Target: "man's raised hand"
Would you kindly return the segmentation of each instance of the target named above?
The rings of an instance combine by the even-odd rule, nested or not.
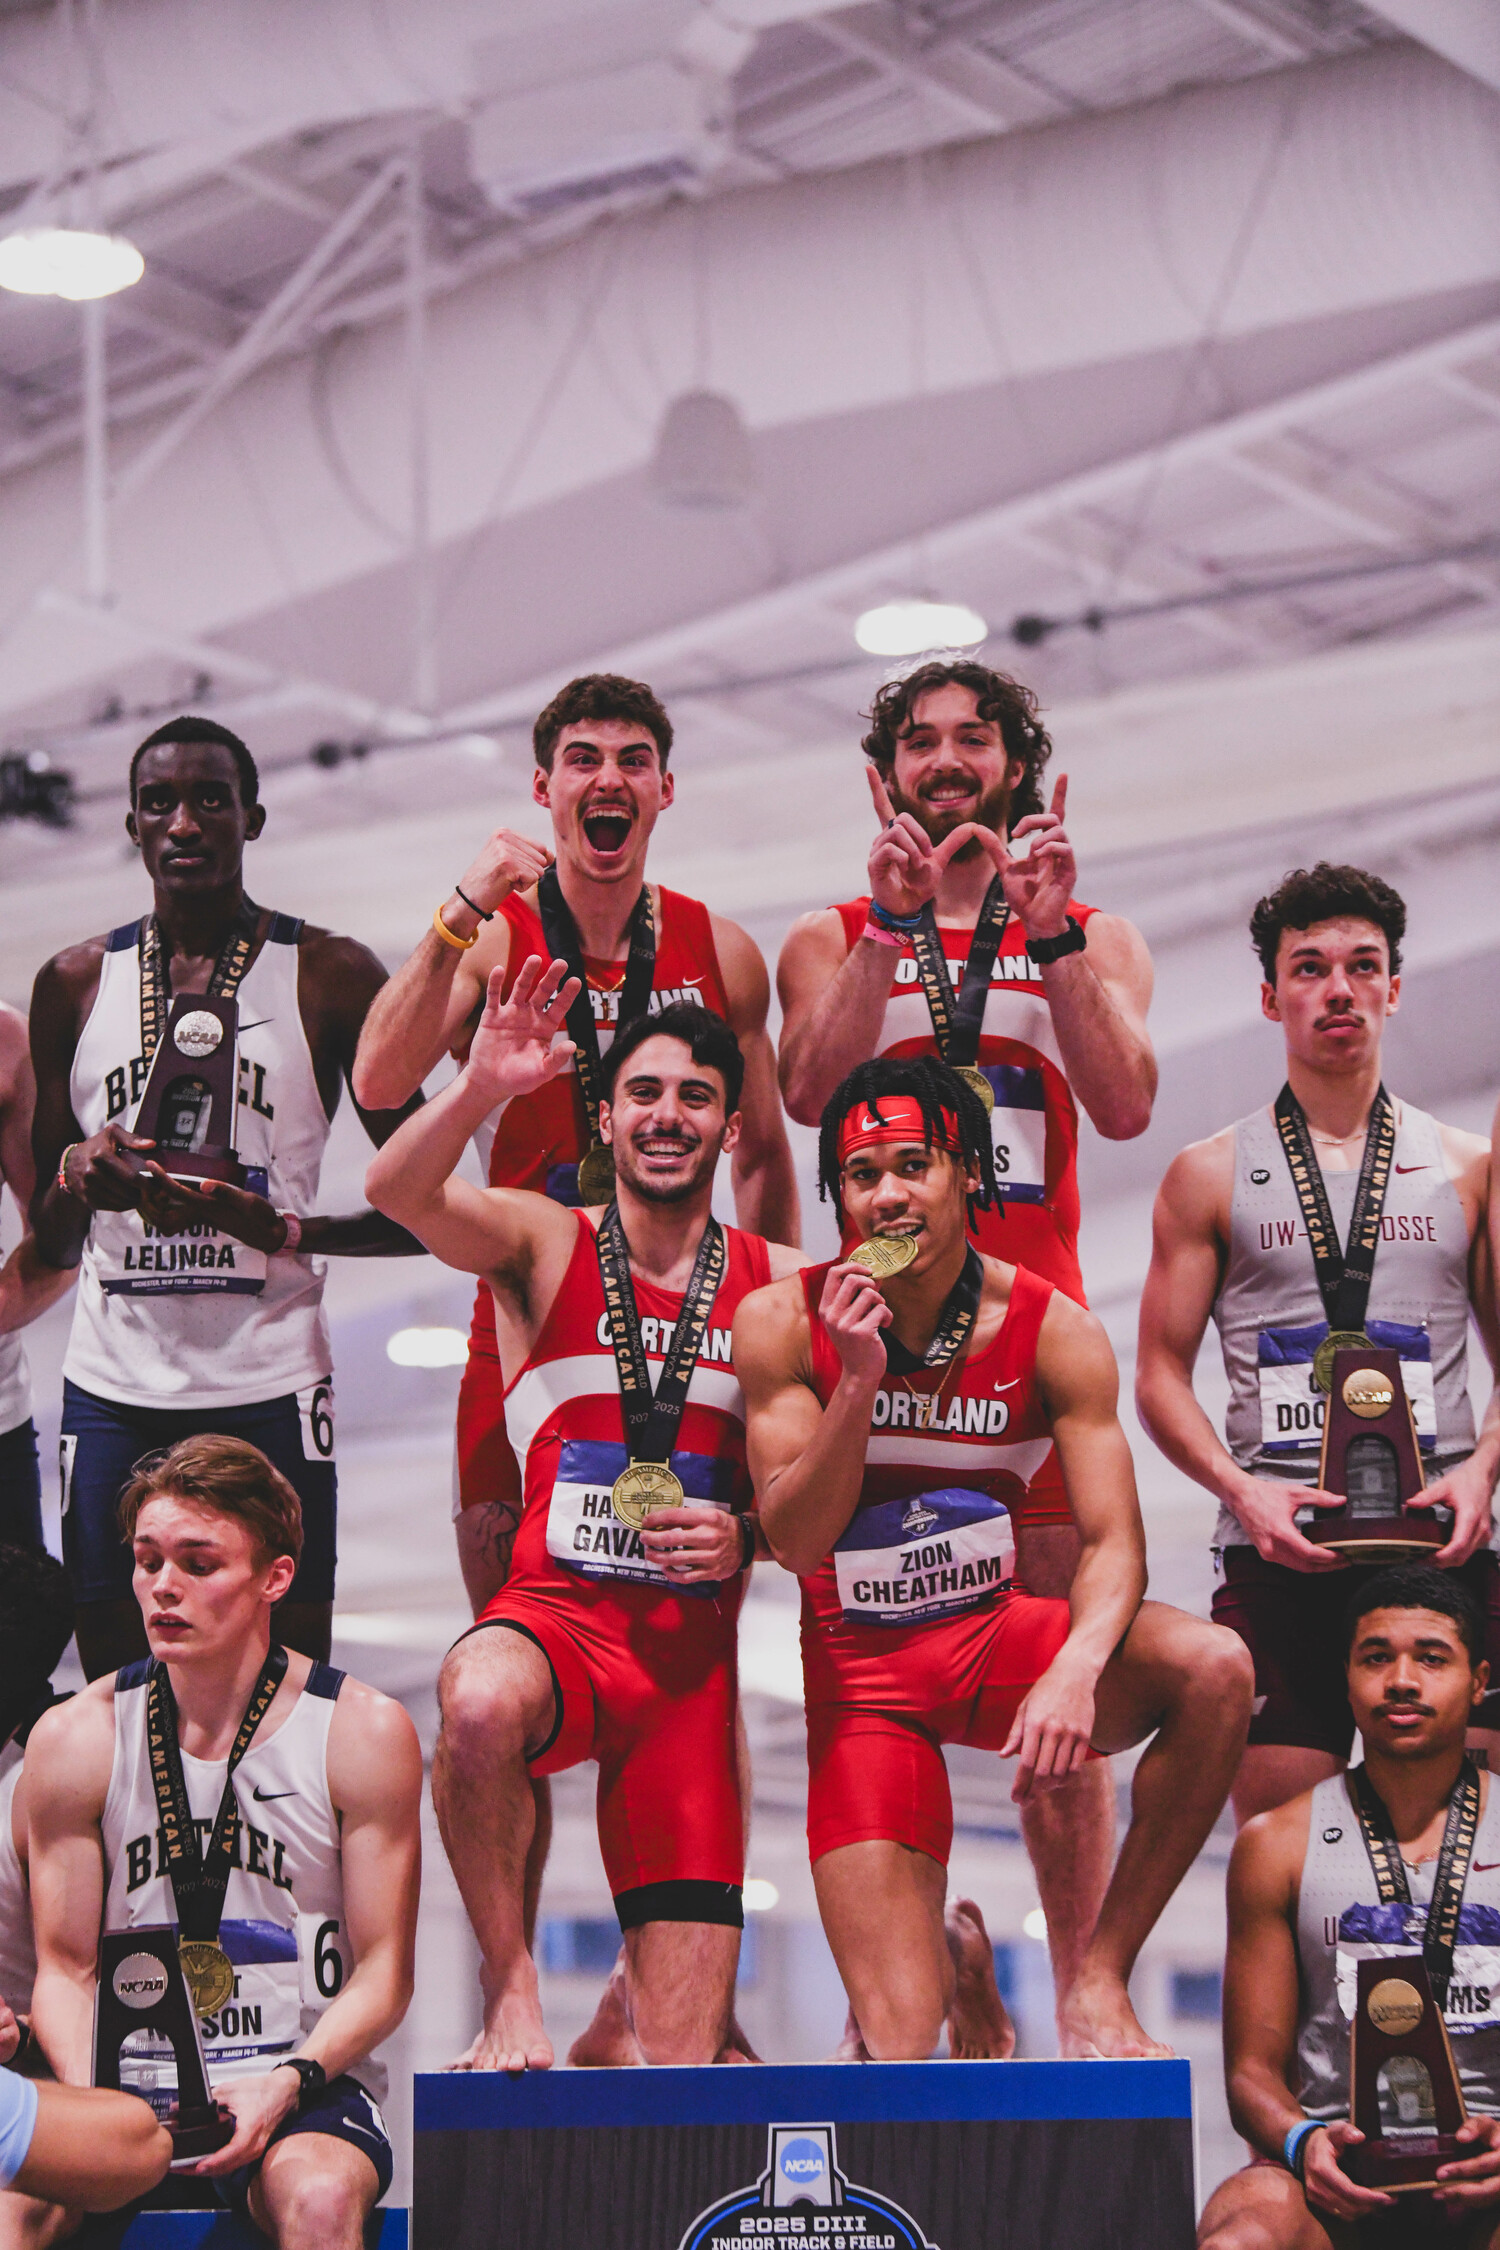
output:
[[[482,1083],[495,1103],[533,1091],[566,1069],[575,1051],[572,1042],[558,1036],[565,1031],[567,1012],[582,987],[561,960],[547,963],[532,955],[523,963],[508,999],[503,997],[505,970],[497,966],[489,977],[485,1009],[474,1036],[465,1075],[473,1082]]]
[[[868,875],[872,897],[892,916],[913,916],[935,895],[940,877],[959,850],[975,836],[985,833],[973,822],[962,823],[936,846],[912,813],[896,813],[881,775],[871,763],[866,768],[873,804],[882,825],[869,854]]]
[[[866,1268],[845,1261],[835,1264],[826,1276],[818,1310],[834,1344],[844,1372],[856,1381],[878,1380],[886,1372],[887,1362],[881,1331],[893,1318],[890,1308]]]
[[[1029,839],[1029,851],[1024,858],[1013,858],[1005,839],[985,829],[973,829],[1001,875],[1007,903],[1029,937],[1039,940],[1061,935],[1066,927],[1068,904],[1074,894],[1077,878],[1076,857],[1063,825],[1068,781],[1067,774],[1058,774],[1049,810],[1025,816],[1011,832],[1011,843]]]
[[[465,872],[458,888],[476,908],[492,913],[514,890],[526,890],[535,883],[554,856],[550,848],[503,827],[490,837],[475,860]]]

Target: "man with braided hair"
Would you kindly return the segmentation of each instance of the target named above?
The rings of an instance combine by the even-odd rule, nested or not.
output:
[[[1005,2052],[998,2003],[959,1980],[943,1915],[952,1818],[942,1744],[962,1743],[1019,1759],[1012,1798],[1021,1806],[1062,1785],[1090,1759],[1150,1740],[1135,1773],[1132,1825],[1060,2018],[1073,2054],[1114,2057],[1162,2053],[1137,2023],[1125,1988],[1137,1952],[1205,1839],[1227,1795],[1250,1715],[1251,1665],[1236,1636],[1161,1604],[1147,1603],[1144,1537],[1128,1447],[1116,1416],[1117,1370],[1100,1322],[1047,1280],[974,1249],[965,1222],[995,1193],[991,1137],[976,1092],[945,1064],[927,1057],[865,1062],[839,1086],[822,1117],[821,1180],[854,1252],[748,1295],[737,1312],[732,1350],[746,1401],[748,1457],[772,1554],[803,1578],[803,1641],[809,1732],[809,1841],[821,1914],[869,2055],[881,2060],[928,2056],[946,2017],[952,2053]],[[1054,1443],[1079,1537],[1080,1561],[1066,1602],[1014,1586],[1011,1513]]]
[[[1051,745],[1034,693],[1023,683],[970,658],[929,658],[886,683],[875,697],[862,747],[878,826],[870,847],[866,894],[798,920],[786,940],[777,972],[784,1019],[779,1067],[787,1112],[813,1125],[842,1076],[867,1057],[935,1055],[964,1068],[990,1113],[997,1193],[975,1219],[974,1238],[984,1254],[1024,1265],[1082,1303],[1077,1166],[1080,1107],[1105,1138],[1130,1139],[1147,1129],[1157,1077],[1146,1025],[1152,966],[1142,937],[1130,923],[1077,900],[1075,856],[1064,827],[1067,776],[1057,777],[1048,807],[1042,788]],[[1115,1842],[1115,1797],[1108,1763],[1094,1761],[1066,1789],[1023,1807],[1022,1824],[1045,1909],[1059,2016],[1109,1879]],[[1056,1460],[1040,1464],[1014,1516],[1018,1579],[1032,1593],[1066,1596],[1079,1550]]]

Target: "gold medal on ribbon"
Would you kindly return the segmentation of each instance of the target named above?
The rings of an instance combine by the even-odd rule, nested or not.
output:
[[[1371,1339],[1362,1331],[1346,1331],[1332,1330],[1316,1347],[1313,1360],[1313,1381],[1315,1388],[1326,1394],[1332,1390],[1335,1354],[1342,1349],[1373,1349]]]
[[[995,1094],[991,1083],[982,1070],[974,1066],[950,1065],[956,1075],[967,1083],[977,1095],[987,1114],[992,1114],[995,1106]]]
[[[680,1506],[684,1500],[684,1491],[679,1479],[666,1463],[631,1462],[615,1481],[611,1496],[613,1512],[619,1520],[636,1530],[641,1529],[650,1510],[654,1508]]]
[[[919,1253],[916,1235],[875,1236],[861,1243],[850,1253],[849,1262],[861,1266],[878,1282],[891,1278],[913,1263]]]
[[[577,1178],[580,1201],[585,1206],[609,1203],[613,1197],[615,1188],[615,1164],[610,1147],[595,1141],[579,1162]]]
[[[218,1943],[212,1940],[182,1940],[179,1944],[179,1956],[185,1980],[196,2014],[203,2019],[218,2013],[233,1996],[235,1985],[234,1969],[229,1957]]]

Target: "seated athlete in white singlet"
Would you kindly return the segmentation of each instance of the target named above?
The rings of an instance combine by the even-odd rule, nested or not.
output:
[[[434,1796],[445,1844],[483,1953],[484,2026],[463,2068],[542,2069],[552,2063],[527,1936],[536,1777],[596,1759],[600,1846],[625,1941],[623,2018],[612,2040],[602,2019],[574,2052],[576,2061],[708,2063],[731,2054],[730,2017],[742,1923],[744,1828],[737,1736],[737,1614],[756,1543],[731,1321],[742,1296],[803,1263],[799,1252],[713,1220],[715,1167],[738,1138],[744,1061],[732,1030],[699,1004],[679,1004],[628,1025],[604,1057],[599,1115],[616,1174],[611,1201],[571,1211],[544,1194],[473,1186],[453,1174],[475,1125],[500,1103],[535,1092],[567,1068],[574,1050],[561,1033],[579,981],[529,960],[506,997],[497,967],[464,1071],[383,1150],[367,1175],[367,1193],[451,1265],[484,1277],[493,1298],[509,1426],[524,1461],[524,1502],[508,1578],[444,1664]]]
[[[1117,1368],[1098,1320],[1029,1270],[980,1255],[965,1238],[970,1204],[994,1189],[988,1118],[973,1089],[945,1064],[926,1057],[865,1063],[843,1082],[824,1113],[819,1173],[856,1251],[755,1293],[737,1315],[734,1348],[746,1399],[749,1456],[771,1552],[802,1577],[810,1756],[809,1837],[821,1913],[869,2055],[882,2060],[929,2055],[955,1991],[943,1909],[952,1820],[942,1743],[961,1742],[1019,1758],[1015,1801],[1062,1784],[1089,1759],[1151,1739],[1135,1773],[1132,1823],[1061,2021],[1073,2053],[1103,2057],[1162,2053],[1138,2025],[1125,1986],[1138,1951],[1202,1844],[1226,1797],[1250,1713],[1250,1662],[1231,1634],[1158,1603],[1145,1603],[1145,1543],[1128,1447],[1116,1417]],[[1011,1506],[1055,1442],[1082,1549],[1067,1602],[1012,1587]]]
[[[1224,2031],[1226,2077],[1232,2121],[1258,2154],[1213,2195],[1200,2222],[1200,2250],[1494,2250],[1500,2245],[1500,2043],[1500,1802],[1493,1777],[1465,1759],[1465,1730],[1488,1685],[1484,1617],[1471,1591],[1452,1574],[1423,1565],[1384,1570],[1364,1579],[1349,1602],[1339,1645],[1364,1764],[1246,1822],[1231,1856]],[[1440,2168],[1437,2190],[1389,2195],[1358,2185],[1340,2167],[1340,2156],[1363,2139],[1350,2120],[1350,2030],[1360,1959],[1423,1951],[1470,2117],[1459,2133],[1466,2153]],[[1451,1911],[1451,1944],[1432,1914],[1436,1890]]]
[[[325,1665],[272,1644],[271,1613],[295,1573],[302,1528],[296,1493],[260,1452],[238,1439],[190,1438],[138,1473],[120,1503],[151,1655],[45,1715],[33,1731],[26,1766],[37,1961],[32,2028],[55,2075],[73,2087],[88,2084],[99,1934],[173,1922],[213,1973],[192,1978],[212,2089],[236,2119],[231,2142],[190,2169],[222,2202],[243,2207],[282,2250],[360,2250],[365,2219],[389,2185],[393,2158],[379,2107],[386,2080],[371,2051],[399,2025],[411,1998],[419,1874],[422,1759],[414,1728],[400,1705]],[[177,2075],[171,2049],[138,2039],[122,2059],[122,2079],[165,2113],[174,2105]]]

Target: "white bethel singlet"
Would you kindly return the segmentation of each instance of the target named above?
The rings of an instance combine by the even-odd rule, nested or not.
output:
[[[327,1741],[343,1673],[316,1662],[287,1719],[267,1739],[258,1734],[236,1770],[233,1785],[240,1816],[218,1940],[236,1970],[234,1999],[200,2024],[211,2083],[252,2076],[274,2069],[277,2058],[297,2050],[354,1968],[343,1907],[340,1828],[327,1781]],[[157,1806],[149,1769],[146,1714],[149,1660],[119,1672],[114,1695],[115,1747],[102,1828],[108,1878],[104,1926],[108,1932],[176,1922],[175,1902],[162,1855]],[[122,2053],[121,2084],[146,2096],[176,2087],[172,2049],[147,2031],[133,2035]],[[229,1760],[202,1761],[183,1752],[183,1773],[200,1841],[206,1845],[222,1796]],[[385,2100],[386,2072],[368,2056],[348,2064],[347,2070],[379,2103]]]
[[[1312,1383],[1312,1356],[1328,1329],[1303,1218],[1273,1114],[1265,1107],[1236,1125],[1229,1253],[1213,1311],[1230,1388],[1225,1442],[1239,1466],[1304,1484],[1317,1481],[1325,1397]],[[1437,1122],[1426,1113],[1402,1101],[1364,1328],[1374,1344],[1398,1350],[1428,1481],[1473,1452],[1475,1434],[1467,1368],[1469,1229],[1460,1197],[1447,1174]],[[1359,1173],[1354,1169],[1322,1172],[1340,1244],[1347,1240]],[[1251,1544],[1228,1504],[1221,1504],[1213,1542],[1219,1548]]]
[[[32,1405],[29,1373],[20,1331],[0,1336],[0,1436],[14,1429],[29,1419]]]
[[[1405,1872],[1412,1903],[1381,1903],[1359,1820],[1343,1774],[1316,1785],[1312,1795],[1307,1851],[1299,1892],[1296,1940],[1300,1977],[1296,2092],[1307,2115],[1327,2119],[1349,2117],[1350,2032],[1360,1959],[1421,1950],[1437,1857]],[[1444,2016],[1465,2102],[1485,2115],[1500,2111],[1500,1794],[1491,1775],[1463,1897]]]
[[[13,1801],[23,1762],[21,1747],[13,1739],[0,1750],[0,1997],[16,2014],[29,2014],[36,1967],[28,1884],[14,1844],[12,1820]]]
[[[325,1262],[312,1256],[260,1253],[218,1232],[156,1237],[136,1212],[94,1214],[85,1247],[64,1376],[88,1392],[126,1405],[180,1409],[251,1404],[303,1390],[331,1375],[331,1348],[322,1303]],[[298,1004],[299,921],[276,914],[265,942],[239,985],[237,1155],[274,1206],[304,1216],[313,1210],[329,1128]],[[73,1111],[85,1137],[113,1122],[132,1128],[149,1072],[141,1053],[139,940],[141,923],[111,932],[103,958],[98,993],[78,1043],[70,1081]]]

